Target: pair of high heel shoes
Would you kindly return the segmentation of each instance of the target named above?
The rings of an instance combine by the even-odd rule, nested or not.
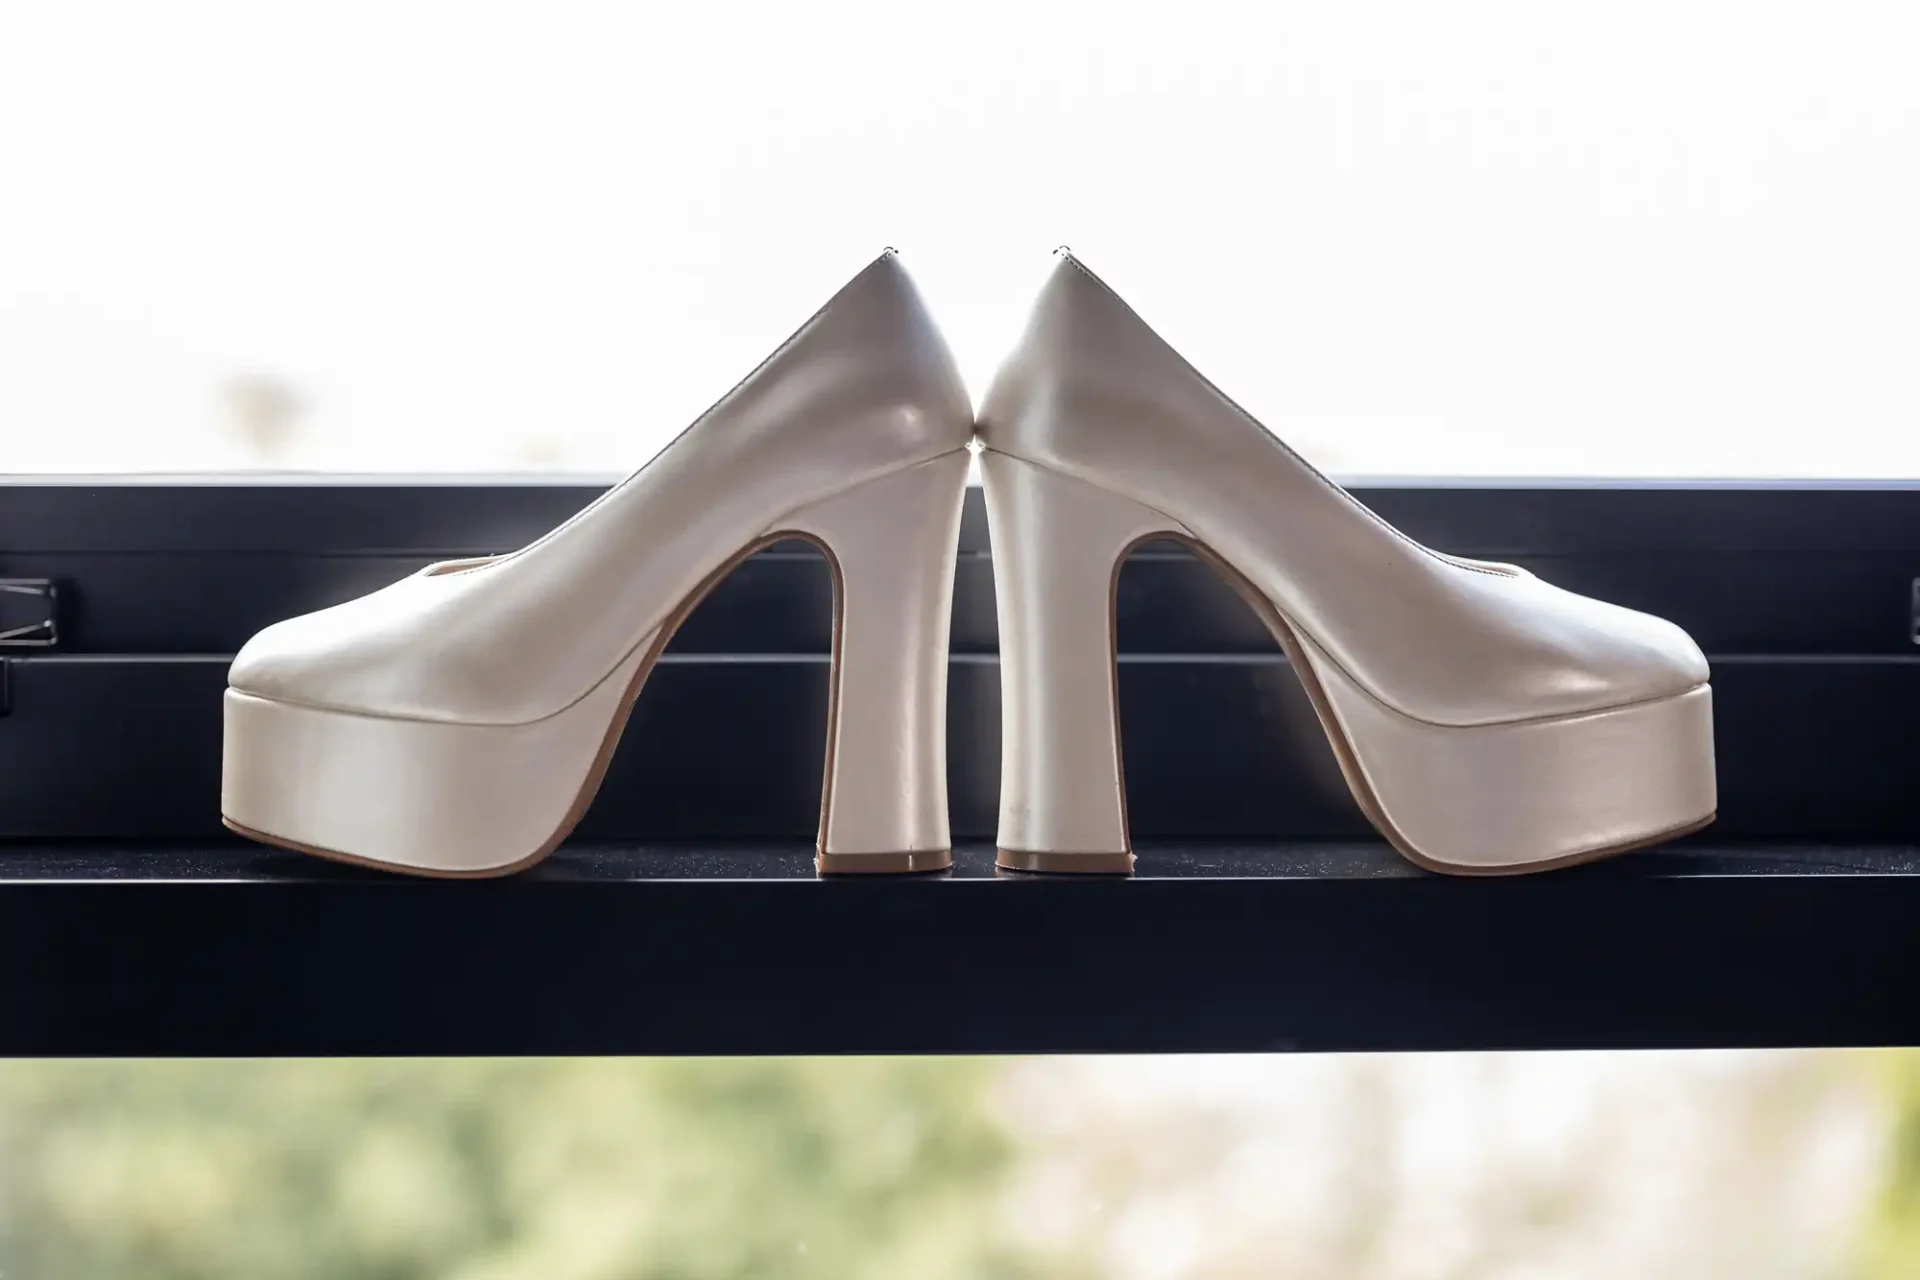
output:
[[[494,876],[532,865],[564,839],[592,799],[645,677],[677,628],[718,580],[753,551],[792,536],[820,544],[834,569],[836,620],[818,862],[821,872],[917,872],[949,865],[945,746],[948,634],[957,534],[972,442],[979,440],[999,612],[1003,740],[999,865],[1024,871],[1117,873],[1131,870],[1115,690],[1113,585],[1128,550],[1148,539],[1177,539],[1215,567],[1265,620],[1302,678],[1358,803],[1397,850],[1425,868],[1458,873],[1511,873],[1591,860],[1686,833],[1711,821],[1716,803],[1708,664],[1675,624],[1554,588],[1521,568],[1442,555],[1402,535],[1287,448],[1204,379],[1078,261],[1063,253],[977,418],[945,344],[891,250],[859,274],[761,365],[642,469],[546,536],[509,555],[434,565],[373,594],[266,628],[237,655],[226,696],[222,816],[239,833],[314,854],[430,875]]]

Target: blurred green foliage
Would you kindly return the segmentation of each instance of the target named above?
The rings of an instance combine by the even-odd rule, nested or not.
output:
[[[994,1065],[970,1059],[519,1060],[0,1063],[0,1275],[42,1280],[355,1277],[376,1280],[703,1280],[712,1276],[903,1280],[1040,1275],[996,1234],[999,1201],[1015,1152],[983,1105]]]
[[[1879,1209],[1867,1233],[1865,1255],[1861,1273],[1865,1280],[1911,1280],[1920,1274],[1920,1053],[1893,1052],[1875,1055],[1891,1092],[1891,1129],[1887,1144],[1887,1166]]]

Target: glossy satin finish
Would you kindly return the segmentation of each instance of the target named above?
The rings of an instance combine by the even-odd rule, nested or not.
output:
[[[232,686],[259,696],[342,710],[454,723],[522,724],[557,712],[599,681],[688,594],[779,514],[796,510],[886,471],[966,447],[972,408],[948,353],[896,256],[887,254],[861,273],[768,360],[640,471],[571,520],[528,547],[475,569],[414,576],[363,598],[277,624],[253,639],[234,661]]]
[[[362,862],[450,875],[479,875],[510,870],[538,861],[576,821],[606,745],[655,646],[639,646],[617,670],[564,712],[520,726],[475,725],[363,715],[275,701],[230,688],[225,695],[222,812],[229,825],[255,838]]]
[[[1127,847],[1112,689],[1111,587],[1115,561],[1134,542],[1156,533],[1188,542],[1221,569],[1291,652],[1364,809],[1407,856],[1437,869],[1490,872],[1580,861],[1705,823],[1715,807],[1707,662],[1691,639],[1671,622],[1566,592],[1514,567],[1450,557],[1420,546],[1364,508],[1225,398],[1073,258],[1063,255],[1036,305],[1027,334],[990,389],[979,424],[1001,612],[1004,724],[1001,837],[1007,865],[1033,868],[1042,853],[1070,868],[1106,870]]]
[[[953,575],[970,454],[964,449],[867,484],[782,522],[785,531],[808,536],[823,545],[834,566],[838,601],[832,706],[819,869],[831,873],[935,870],[949,863],[946,709]]]
[[[891,251],[860,274],[762,365],[635,475],[542,539],[508,556],[438,565],[363,598],[274,625],[253,638],[232,664],[224,760],[223,814],[250,834],[328,854],[428,872],[475,875],[509,870],[542,856],[578,820],[651,661],[698,598],[746,554],[785,535],[810,536],[832,556],[841,600],[821,855],[857,856],[853,869],[920,869],[944,855],[947,841],[944,754],[945,649],[957,527],[973,419],[964,387],[910,280]]]
[[[1565,592],[1529,575],[1447,558],[1407,539],[1319,473],[1222,395],[1078,262],[1063,254],[1035,307],[1026,336],[991,388],[981,412],[980,436],[987,447],[1075,476],[1172,516],[1247,578],[1388,706],[1432,723],[1466,725],[1597,709],[1686,691],[1708,680],[1706,662],[1685,632],[1664,620]]]
[[[996,602],[999,611],[1002,747],[998,836],[1002,864],[1022,870],[1047,870],[1055,860],[1068,867],[1123,873],[1131,868],[1115,684],[1113,591],[1118,567],[1130,547],[1156,534],[1184,531],[1175,521],[1091,486],[990,450],[981,455],[982,479],[993,543]]]

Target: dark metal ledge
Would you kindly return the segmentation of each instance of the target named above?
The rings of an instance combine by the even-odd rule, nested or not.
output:
[[[358,871],[237,843],[194,846],[0,845],[0,1055],[702,1054],[1281,1051],[1920,1045],[1920,848],[1734,846],[1691,843],[1575,870],[1507,880],[1455,880],[1419,874],[1378,844],[1150,846],[1133,881],[996,876],[989,848],[965,848],[950,876],[818,882],[806,848],[570,846],[534,872],[500,882],[430,882]]]

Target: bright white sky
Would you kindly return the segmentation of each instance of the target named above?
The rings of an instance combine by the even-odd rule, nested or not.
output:
[[[627,469],[646,459],[887,243],[902,248],[978,390],[1006,347],[1054,245],[1068,242],[1231,395],[1326,466],[1348,473],[1920,476],[1920,6],[1909,3],[1244,3],[1000,0],[922,3],[249,3],[0,0],[0,471]],[[263,456],[235,425],[235,384],[284,386],[299,404],[284,451]]]

